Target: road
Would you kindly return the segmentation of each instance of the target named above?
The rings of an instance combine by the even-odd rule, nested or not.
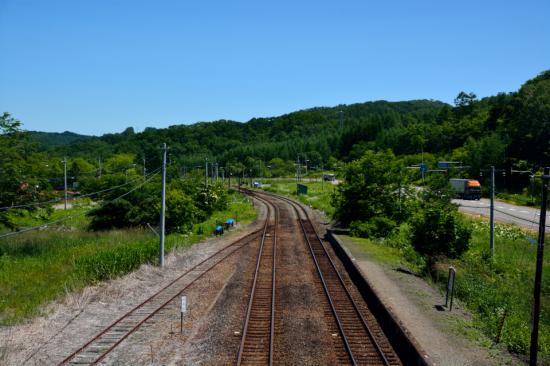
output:
[[[525,228],[534,230],[538,230],[538,226],[540,218],[540,210],[536,208],[515,205],[499,201],[495,201],[495,220],[501,222],[512,223]],[[457,199],[452,201],[460,206],[459,211],[472,214],[477,214],[488,217],[490,216],[489,208],[490,206],[490,200],[484,198],[478,201]],[[547,214],[547,221],[546,228],[550,230],[550,221]]]

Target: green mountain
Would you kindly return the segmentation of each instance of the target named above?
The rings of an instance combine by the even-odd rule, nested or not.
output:
[[[472,93],[460,92],[453,105],[431,100],[418,100],[399,102],[378,101],[331,107],[318,107],[269,118],[254,118],[245,123],[223,120],[185,125],[176,125],[165,128],[148,128],[137,134],[131,127],[121,133],[107,134],[100,137],[81,136],[68,133],[54,135],[45,133],[41,138],[52,154],[80,157],[92,162],[98,158],[124,153],[134,154],[139,165],[145,156],[148,165],[155,167],[160,164],[159,145],[164,142],[169,144],[171,160],[180,165],[194,166],[203,162],[205,157],[223,164],[238,162],[253,167],[256,161],[269,161],[275,157],[287,161],[295,161],[299,155],[314,165],[327,162],[330,158],[347,161],[358,157],[367,149],[391,149],[396,155],[418,155],[422,152],[433,163],[436,158],[457,160],[471,166],[472,173],[490,164],[510,168],[536,169],[550,162],[550,70],[526,82],[518,91],[479,99]]]
[[[72,132],[67,131],[60,133],[43,132],[35,131],[28,131],[27,133],[31,140],[39,144],[41,148],[46,150],[69,144],[86,140],[91,138],[91,136],[77,134]]]

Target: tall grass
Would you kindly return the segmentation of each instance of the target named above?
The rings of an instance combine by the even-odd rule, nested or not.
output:
[[[81,229],[86,226],[87,217],[79,217],[72,227],[72,220],[68,221],[62,226],[49,231],[33,232],[15,236],[0,242],[0,324],[14,324],[39,313],[41,306],[57,298],[66,292],[76,290],[93,283],[116,277],[134,270],[144,263],[158,263],[158,238],[148,229],[131,229],[100,232],[89,232]],[[178,247],[187,247],[211,235],[216,224],[230,217],[235,218],[243,224],[248,223],[255,218],[255,211],[248,199],[233,193],[228,210],[214,213],[207,221],[196,225],[187,233],[175,233],[167,235],[165,248],[166,252]]]
[[[456,293],[475,314],[478,325],[490,338],[496,339],[499,332],[499,322],[504,321],[500,339],[510,351],[521,354],[529,353],[531,312],[533,300],[533,290],[537,247],[528,241],[529,234],[512,225],[496,225],[495,256],[492,261],[489,256],[489,227],[486,221],[471,221],[473,232],[471,247],[461,260],[441,262],[442,267],[452,264],[457,270]],[[539,338],[539,351],[550,359],[550,263],[548,246],[546,247],[543,268]],[[442,268],[441,282],[446,282],[446,270]]]

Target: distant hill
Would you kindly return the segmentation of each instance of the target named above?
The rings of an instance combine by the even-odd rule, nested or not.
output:
[[[421,152],[424,159],[431,159],[431,165],[435,165],[436,158],[460,161],[469,166],[472,174],[479,174],[479,169],[492,165],[523,170],[532,170],[547,165],[550,158],[550,69],[523,84],[517,92],[503,93],[480,99],[473,93],[459,92],[453,105],[434,100],[417,100],[393,102],[376,101],[329,107],[317,107],[268,118],[254,118],[244,123],[226,120],[175,125],[164,128],[147,128],[138,134],[130,127],[120,133],[112,133],[97,137],[79,135],[68,132],[57,134],[31,132],[48,153],[59,156],[80,157],[92,162],[116,154],[126,153],[135,154],[137,164],[146,159],[148,168],[160,166],[160,145],[164,142],[168,143],[170,160],[181,167],[202,165],[205,158],[223,165],[241,163],[251,170],[260,163],[279,158],[290,164],[298,159],[308,160],[312,166],[336,160],[350,161],[359,157],[367,150],[392,150],[396,155],[409,156],[417,164]]]
[[[146,128],[143,132],[135,133],[130,127],[121,133],[106,134],[100,137],[81,139],[65,145],[58,144],[54,149],[59,154],[70,156],[78,156],[90,159],[99,156],[107,156],[117,153],[132,153],[138,156],[146,156],[154,161],[159,159],[159,144],[165,142],[170,146],[172,157],[185,164],[196,164],[206,157],[220,161],[243,161],[248,157],[255,157],[266,161],[276,157],[293,161],[299,153],[309,154],[311,161],[325,159],[331,156],[341,158],[349,155],[352,145],[363,140],[374,140],[380,132],[393,127],[419,123],[434,123],[439,112],[445,108],[452,108],[447,104],[439,101],[427,100],[414,100],[399,102],[377,101],[330,107],[318,107],[269,118],[254,118],[244,123],[226,120],[207,122],[201,122],[189,125],[175,125],[164,128]]]
[[[41,148],[47,150],[61,146],[71,144],[76,142],[83,141],[93,138],[93,136],[82,135],[67,131],[61,133],[51,132],[28,131],[27,132],[31,139],[39,144]]]

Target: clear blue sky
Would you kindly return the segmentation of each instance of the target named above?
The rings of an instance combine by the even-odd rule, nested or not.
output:
[[[348,1],[236,1],[38,0],[0,0],[0,112],[8,111],[23,122],[25,130],[66,131],[97,135],[133,126],[139,131],[148,126],[157,127],[222,119],[245,121],[253,117],[278,115],[304,108],[378,100],[437,99],[450,103],[461,89],[485,96],[516,90],[523,82],[550,67],[550,2],[546,0],[498,1],[368,1],[364,0]]]

